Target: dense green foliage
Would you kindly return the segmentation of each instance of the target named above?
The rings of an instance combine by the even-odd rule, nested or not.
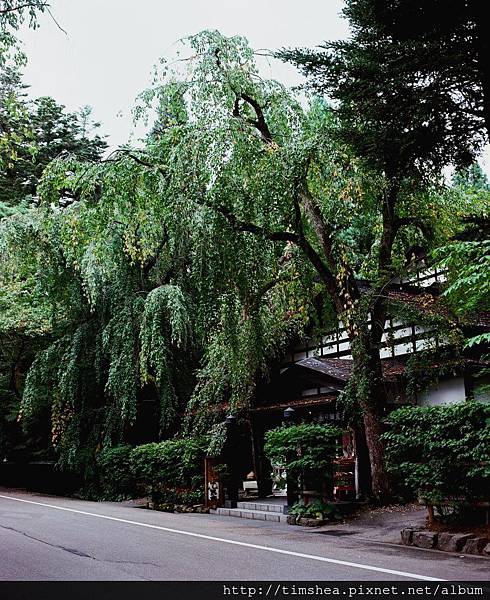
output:
[[[450,284],[446,291],[446,294],[457,311],[463,314],[473,314],[478,311],[490,311],[490,240],[483,241],[475,241],[457,242],[446,248],[439,250],[438,255],[445,255],[441,263],[449,272]]]
[[[149,496],[155,504],[172,503],[193,504],[202,501],[204,480],[203,471],[203,462],[209,441],[207,437],[186,438],[172,439],[157,443],[150,443],[133,447],[127,444],[103,447],[97,454],[93,472],[87,480],[87,485],[82,491],[85,497],[100,500],[119,500],[141,496]]]
[[[264,452],[272,464],[282,465],[286,470],[289,476],[300,481],[302,486],[309,485],[315,485],[317,489],[324,490],[324,485],[332,489],[333,481],[333,460],[337,454],[339,446],[339,438],[343,431],[337,427],[324,425],[310,424],[300,424],[291,426],[281,427],[267,431],[265,437]]]
[[[361,295],[355,283],[348,279],[359,274],[352,259],[342,266],[348,283],[342,286],[341,305],[337,310],[348,329],[354,361],[354,373],[342,397],[351,415],[358,414],[363,420],[369,450],[374,492],[378,497],[389,496],[389,486],[383,463],[382,416],[387,407],[386,395],[382,382],[382,369],[379,349],[389,308],[384,293],[385,287],[406,269],[411,248],[419,247],[429,252],[453,235],[461,206],[449,206],[443,185],[442,168],[451,164],[463,166],[470,164],[484,143],[485,135],[482,113],[463,112],[453,94],[434,92],[439,81],[433,73],[427,75],[416,67],[411,71],[407,64],[420,58],[413,40],[398,39],[379,24],[377,9],[382,8],[377,0],[346,0],[343,13],[350,23],[351,35],[347,40],[326,42],[318,49],[282,50],[275,55],[293,63],[308,77],[308,88],[331,98],[339,125],[330,136],[343,144],[376,181],[371,202],[371,211],[365,211],[364,217],[376,215],[377,228],[375,237],[354,232],[354,239],[377,249],[365,274],[373,286],[370,294]],[[466,73],[461,69],[458,90],[466,85]],[[378,326],[367,330],[368,313]],[[366,190],[367,176],[363,173],[362,189]],[[471,106],[481,112],[481,106]],[[419,49],[425,49],[423,40]]]
[[[342,117],[342,137],[352,144],[357,153],[397,177],[408,172],[426,174],[435,167],[452,162],[467,164],[485,138],[485,113],[488,109],[484,80],[488,75],[488,51],[483,51],[482,44],[487,45],[484,16],[476,7],[483,3],[462,1],[452,2],[449,9],[440,0],[414,1],[347,0],[342,13],[350,22],[352,34],[348,40],[323,43],[319,50],[295,50],[282,52],[278,55],[297,64],[309,78],[313,88],[338,100],[338,110]]]
[[[306,505],[301,501],[294,504],[288,511],[288,515],[296,516],[298,518],[307,518],[323,520],[341,519],[342,517],[337,508],[333,503],[329,503],[316,499]]]
[[[406,41],[395,42],[378,30],[368,1],[349,1],[346,10],[355,34],[350,41],[329,44],[323,52],[282,53],[304,67],[316,91],[326,92],[336,101],[334,110],[321,98],[309,95],[304,102],[278,82],[262,78],[246,40],[207,30],[186,40],[185,58],[160,64],[152,87],[141,95],[135,115],[151,124],[150,133],[139,148],[123,147],[100,160],[106,143],[95,134],[88,109],[71,115],[49,97],[26,103],[19,72],[23,59],[18,52],[1,51],[0,110],[0,290],[0,453],[15,457],[23,428],[24,448],[42,448],[64,468],[86,473],[113,470],[100,480],[104,497],[128,494],[134,477],[164,499],[197,490],[196,469],[203,451],[200,443],[174,439],[128,450],[142,428],[159,423],[150,439],[161,440],[185,433],[218,433],[224,409],[246,416],[258,382],[289,345],[307,333],[319,337],[339,319],[344,322],[353,348],[354,374],[343,397],[353,404],[352,419],[363,419],[372,467],[374,493],[380,497],[388,492],[380,437],[386,402],[379,351],[385,320],[392,309],[383,292],[393,279],[410,273],[410,251],[420,245],[429,253],[461,233],[460,220],[483,216],[489,204],[485,194],[462,192],[459,183],[450,191],[442,183],[441,167],[453,162],[467,164],[482,142],[480,116],[468,119],[438,108],[419,81],[405,76]],[[487,270],[485,241],[460,239],[443,259],[454,274],[447,296],[470,311],[481,310],[486,290],[476,291]],[[298,473],[327,468],[334,432],[305,426],[277,432],[277,447],[285,452],[287,444],[313,444],[307,453],[291,458],[290,471]],[[34,1],[11,13],[11,2],[0,3],[1,30],[15,47],[11,32],[45,5]],[[458,266],[465,255],[482,257],[476,267]],[[151,418],[141,416],[149,403],[154,408]],[[368,328],[368,315],[380,326]],[[359,279],[371,280],[368,291]]]
[[[0,223],[1,234],[0,249],[3,264],[0,275],[0,307],[2,312],[0,330],[0,400],[2,407],[0,422],[0,453],[4,455],[23,446],[16,421],[25,372],[36,351],[45,345],[44,339],[52,333],[50,325],[60,317],[60,313],[51,309],[46,299],[47,289],[41,289],[37,268],[42,271],[48,261],[53,267],[56,260],[52,247],[39,229],[40,216],[35,204],[36,188],[43,171],[52,160],[63,154],[76,156],[83,160],[98,161],[107,144],[99,137],[91,133],[90,110],[84,109],[78,114],[69,114],[51,98],[40,98],[33,102],[27,102],[20,92],[22,87],[18,73],[14,70],[2,71],[4,85],[0,88],[0,120],[7,124],[0,133],[0,216],[10,217]],[[33,442],[46,448],[49,444],[46,426],[38,427]],[[60,294],[70,296],[65,277]],[[31,249],[38,262],[36,267],[32,260]],[[63,202],[70,203],[75,199],[65,197]],[[46,406],[41,409],[45,420]],[[44,372],[47,382],[50,375]],[[52,371],[52,364],[46,369]]]
[[[455,230],[451,219],[453,198],[433,185],[424,188],[409,175],[398,185],[396,214],[386,219],[384,198],[390,193],[390,181],[359,159],[336,136],[342,126],[325,102],[314,98],[303,108],[293,94],[276,82],[259,78],[252,51],[242,38],[225,38],[216,32],[204,32],[188,39],[191,53],[186,78],[164,66],[163,78],[142,96],[138,113],[155,122],[143,149],[122,148],[102,163],[87,163],[82,155],[61,157],[49,164],[38,187],[39,205],[2,222],[1,303],[7,308],[0,322],[2,335],[29,336],[27,347],[35,354],[31,367],[25,356],[16,391],[22,398],[21,413],[25,431],[38,431],[50,414],[51,440],[63,467],[79,470],[88,464],[96,446],[123,443],[136,425],[142,396],[156,400],[161,438],[181,429],[206,431],[220,419],[220,406],[228,400],[233,411],[246,411],[253,397],[257,381],[291,341],[301,336],[307,325],[318,323],[318,332],[331,324],[320,319],[334,312],[345,320],[360,357],[373,354],[377,341],[368,342],[367,313],[375,307],[383,318],[382,286],[396,273],[405,271],[405,252],[421,239],[423,228],[409,225],[412,217],[431,228],[431,245],[435,245]],[[354,397],[371,413],[383,405],[381,394],[370,374],[376,365],[358,359],[364,374],[355,379]],[[380,285],[362,297],[356,279],[361,275],[378,281]],[[386,227],[397,225],[386,247]]]
[[[32,101],[27,101],[24,95],[20,75],[14,71],[6,73],[0,81],[0,119],[9,126],[0,134],[0,215],[9,214],[20,205],[26,208],[36,194],[37,186],[45,169],[51,161],[61,156],[71,156],[76,159],[88,161],[98,161],[107,147],[106,142],[95,132],[99,125],[90,118],[91,110],[88,106],[75,113],[69,113],[51,97],[42,97]],[[66,198],[64,202],[72,202],[72,198]]]
[[[50,162],[60,156],[72,156],[80,160],[93,161],[99,160],[107,146],[106,142],[94,132],[100,126],[90,118],[91,111],[88,106],[75,113],[68,113],[63,106],[57,104],[55,100],[49,97],[42,97],[30,102],[25,100],[19,90],[14,89],[10,86],[0,90],[0,112],[9,124],[8,134],[2,137],[0,144],[1,151],[0,156],[0,206],[11,207],[23,202],[27,204],[36,193],[36,188],[45,169]]]
[[[135,421],[140,390],[159,398],[162,436],[174,427],[178,413],[184,413],[193,389],[193,373],[204,354],[204,363],[192,401],[188,426],[206,427],[220,416],[212,410],[230,395],[233,407],[250,401],[257,374],[306,323],[308,304],[303,291],[311,272],[298,269],[301,259],[294,250],[242,231],[222,213],[235,200],[244,210],[257,212],[257,228],[265,216],[247,200],[249,192],[262,203],[270,203],[267,181],[276,178],[277,198],[289,193],[288,150],[280,161],[275,151],[265,152],[253,129],[243,132],[246,121],[217,111],[220,105],[206,82],[208,70],[206,39],[222,44],[224,51],[251,54],[242,40],[227,40],[208,33],[191,41],[202,54],[195,73],[203,88],[201,101],[210,107],[192,121],[174,122],[161,133],[150,137],[145,152],[122,150],[103,164],[89,166],[73,159],[59,160],[48,167],[39,190],[42,205],[5,223],[5,264],[12,266],[3,272],[5,303],[22,288],[29,309],[36,305],[42,319],[44,348],[36,357],[24,384],[22,414],[26,426],[47,409],[51,411],[54,444],[59,448],[63,465],[76,466],[87,445],[117,443]],[[279,124],[288,136],[288,123],[298,108],[279,85],[266,83]],[[29,250],[22,257],[23,271],[13,268],[20,242]],[[64,207],[59,204],[59,196],[68,192],[81,200]],[[170,114],[183,106],[180,95],[165,110]],[[165,86],[157,91],[164,109],[168,100]],[[227,163],[220,159],[232,146],[236,149]],[[249,178],[250,192],[240,190],[244,176]],[[282,104],[291,103],[281,124]],[[56,397],[50,397],[50,389],[58,390]]]
[[[392,412],[388,417],[389,431],[384,435],[388,468],[398,479],[403,488],[410,494],[416,495],[435,505],[445,500],[452,501],[456,505],[476,499],[487,499],[490,487],[490,405],[471,401],[447,406],[404,408]]]
[[[106,500],[120,500],[134,497],[137,493],[137,489],[130,461],[133,448],[128,445],[119,445],[121,446],[107,447],[102,449],[97,455],[96,464],[97,468],[99,489],[95,493],[97,499]]]
[[[131,473],[137,483],[156,504],[169,503],[194,503],[202,502],[204,490],[204,459],[209,441],[206,437],[194,438],[173,439],[158,443],[152,443],[136,447],[132,451],[130,457],[130,465]]]
[[[453,190],[460,199],[460,205],[472,206],[472,214],[462,215],[461,231],[457,232],[451,243],[437,249],[434,253],[438,266],[446,271],[448,280],[444,294],[454,312],[465,321],[478,320],[480,314],[490,311],[490,184],[478,164],[473,164],[470,168],[456,171],[453,180]],[[473,337],[466,342],[468,346],[489,343],[490,334],[483,333]]]
[[[405,49],[405,53],[397,65],[400,75],[417,83],[427,104],[436,107],[449,128],[456,123],[470,133],[477,133],[485,127],[490,134],[490,47],[487,32],[486,3],[479,0],[455,0],[448,2],[441,0],[355,0],[351,5],[352,14],[368,16],[370,25],[373,31]]]

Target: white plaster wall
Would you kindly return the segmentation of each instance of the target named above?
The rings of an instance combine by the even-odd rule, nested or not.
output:
[[[381,348],[380,351],[380,356],[382,359],[385,358],[391,358],[392,356],[392,352],[391,347],[387,347],[385,348]]]
[[[350,343],[348,340],[347,342],[343,342],[339,343],[339,350],[340,352],[348,350],[350,350]]]
[[[417,403],[420,406],[437,406],[446,404],[450,404],[462,401],[465,399],[465,394],[464,381],[462,377],[440,381],[438,385],[432,387],[422,394],[419,395]]]
[[[394,347],[394,355],[397,356],[401,355],[410,354],[413,350],[413,346],[411,342],[404,342],[406,343],[396,344]]]

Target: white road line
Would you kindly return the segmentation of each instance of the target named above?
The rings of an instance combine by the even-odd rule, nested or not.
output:
[[[329,558],[270,547],[238,541],[160,526],[114,517],[49,504],[27,500],[10,496],[0,495],[0,498],[46,507],[54,509],[123,523],[197,538],[249,548],[312,560],[372,571],[395,575],[417,580],[432,581],[446,581],[443,579],[416,574],[357,563]]]

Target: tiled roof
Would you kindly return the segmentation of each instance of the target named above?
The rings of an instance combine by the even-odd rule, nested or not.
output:
[[[323,394],[312,397],[306,397],[273,404],[260,405],[252,409],[251,412],[260,412],[268,410],[283,409],[290,407],[298,407],[321,406],[330,404],[335,402],[337,395],[335,394]]]
[[[302,367],[323,374],[343,382],[347,382],[353,372],[353,361],[349,359],[318,357],[319,358],[311,357],[299,361],[289,368]],[[388,358],[382,360],[382,368],[385,381],[396,381],[397,377],[405,371],[405,365],[403,361],[399,359]]]
[[[410,305],[422,312],[430,314],[431,313],[455,320],[455,316],[451,312],[442,299],[438,296],[426,291],[421,292],[417,291],[398,290],[390,289],[387,294],[390,300]]]
[[[476,313],[472,319],[470,319],[470,324],[473,325],[480,326],[478,327],[490,328],[490,312],[486,311],[484,311]]]
[[[299,367],[311,370],[328,376],[341,381],[347,381],[349,378],[352,371],[352,360],[344,359],[330,359],[322,357],[309,357],[296,362],[291,368]]]
[[[353,361],[350,359],[319,357],[318,358],[311,357],[299,361],[286,370],[293,369],[297,367],[311,370],[325,375],[339,381],[346,382],[351,376],[353,369]],[[400,376],[404,374],[406,370],[405,360],[401,358],[386,358],[381,360],[383,376],[384,381],[389,382],[396,382]],[[443,364],[447,366],[452,363],[456,369],[461,366],[484,367],[490,367],[490,361],[486,361],[482,359],[465,358],[461,359],[455,358],[454,360],[446,359]],[[424,369],[437,369],[441,367],[441,363],[433,362],[430,364],[424,365]]]
[[[458,319],[454,313],[449,308],[443,298],[436,294],[426,288],[422,290],[402,288],[404,289],[392,289],[388,290],[387,294],[390,300],[410,305],[424,313],[428,314],[432,314],[444,317],[456,323]],[[461,320],[461,325],[472,327],[481,327],[486,329],[490,328],[490,311],[482,311]]]

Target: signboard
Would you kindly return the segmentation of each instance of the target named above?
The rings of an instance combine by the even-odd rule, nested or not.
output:
[[[206,457],[204,460],[205,482],[205,506],[214,509],[224,505],[224,493],[223,486],[218,473],[214,468],[220,463],[220,459],[212,457]]]

